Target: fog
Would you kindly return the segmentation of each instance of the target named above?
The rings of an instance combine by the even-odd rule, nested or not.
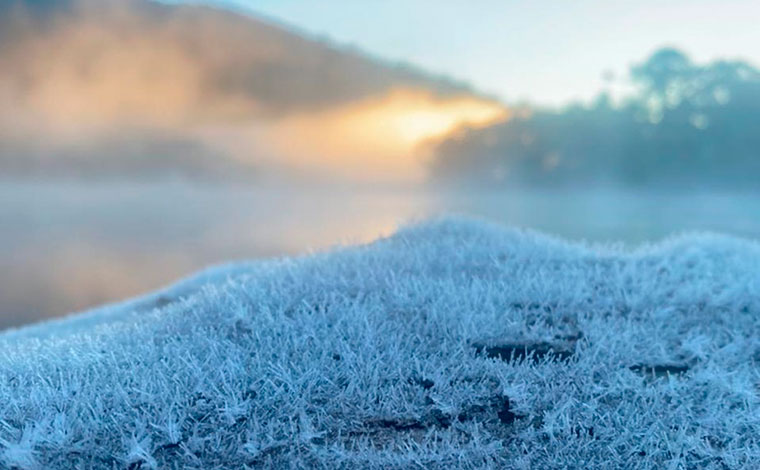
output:
[[[440,136],[458,125],[490,123],[505,116],[503,105],[470,90],[466,84],[417,70],[407,65],[390,63],[254,18],[200,6],[164,5],[144,0],[69,0],[58,2],[14,1],[0,3],[0,169],[29,174],[119,175],[123,168],[149,175],[168,173],[231,175],[288,171],[391,180],[420,177],[420,159],[415,146],[432,137]],[[416,122],[402,130],[385,124],[390,113]],[[418,122],[427,113],[443,117],[443,123]],[[359,132],[346,123],[355,119],[368,124]],[[391,165],[367,164],[381,159]]]
[[[513,119],[482,128],[465,130],[436,144],[433,174],[442,181],[516,187],[556,186],[573,187],[603,184],[642,188],[679,188],[697,192],[703,188],[742,189],[760,190],[760,134],[756,129],[760,116],[760,71],[752,64],[736,60],[719,60],[709,63],[694,63],[685,52],[670,48],[662,48],[632,67],[629,80],[636,93],[616,99],[602,91],[592,105],[571,105],[559,110],[526,109]]]
[[[451,212],[543,231],[573,239],[601,242],[622,241],[632,246],[690,230],[712,230],[760,239],[760,197],[752,193],[688,193],[591,189],[574,191],[486,189],[466,192],[404,186],[366,188],[305,185],[264,184],[252,187],[176,181],[94,183],[86,186],[74,181],[0,182],[0,300],[0,328],[57,316],[150,291],[211,264],[242,259],[303,254],[342,244],[366,242],[393,232],[399,224]]]
[[[447,213],[458,213],[571,238],[634,245],[688,231],[714,231],[760,239],[760,132],[760,73],[754,65],[740,61],[694,62],[686,52],[665,47],[633,66],[625,81],[632,94],[614,97],[602,89],[594,102],[547,110],[527,103],[503,103],[468,86],[466,82],[383,60],[271,21],[201,6],[157,4],[146,0],[0,1],[0,329],[81,310],[147,292],[207,266],[232,260],[303,254],[341,244],[366,242],[392,233],[399,224]]]

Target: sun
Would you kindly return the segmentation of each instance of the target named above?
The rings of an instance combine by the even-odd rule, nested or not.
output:
[[[293,164],[352,176],[367,177],[375,179],[418,180],[425,176],[425,160],[420,151],[422,143],[442,138],[462,126],[481,127],[508,119],[510,113],[502,104],[470,95],[443,97],[426,90],[410,89],[398,89],[384,95],[356,102],[324,112],[305,114],[283,120],[268,131],[279,155],[288,155]]]
[[[444,136],[460,126],[464,125],[477,127],[490,124],[507,116],[506,110],[501,104],[467,96],[448,98],[437,97],[428,91],[410,90],[397,90],[378,100],[372,100],[348,111],[346,118],[354,123],[364,127],[379,140],[384,140],[398,151],[407,153],[421,143],[430,139]]]

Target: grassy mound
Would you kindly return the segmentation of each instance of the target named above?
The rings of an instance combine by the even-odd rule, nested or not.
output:
[[[134,469],[324,468],[328,469],[619,468],[751,468],[760,458],[760,418],[758,392],[760,348],[760,245],[716,235],[683,236],[630,252],[618,247],[588,246],[465,220],[447,219],[404,229],[392,237],[367,245],[304,258],[268,261],[221,268],[143,299],[0,335],[0,467],[24,469],[119,468]]]

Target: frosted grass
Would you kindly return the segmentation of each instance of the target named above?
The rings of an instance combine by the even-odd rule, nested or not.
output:
[[[110,468],[144,469],[301,468],[435,469],[516,468],[752,468],[760,456],[758,398],[760,347],[760,245],[740,239],[710,234],[682,236],[633,250],[613,246],[571,244],[548,236],[460,219],[444,219],[406,228],[386,240],[308,257],[239,264],[217,268],[151,296],[0,335],[0,463],[5,469]]]

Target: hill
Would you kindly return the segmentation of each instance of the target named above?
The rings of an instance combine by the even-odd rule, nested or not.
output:
[[[0,9],[0,169],[17,174],[103,173],[129,176],[144,173],[235,174],[245,169],[254,174],[263,166],[286,165],[283,148],[307,137],[293,134],[305,115],[317,122],[326,120],[324,113],[393,98],[402,92],[430,101],[479,97],[465,84],[424,72],[405,64],[391,63],[265,19],[198,5],[170,5],[147,0],[3,0]],[[279,132],[285,134],[275,144],[266,139]],[[309,121],[306,129],[314,128],[315,122]],[[277,127],[286,119],[284,131]]]

